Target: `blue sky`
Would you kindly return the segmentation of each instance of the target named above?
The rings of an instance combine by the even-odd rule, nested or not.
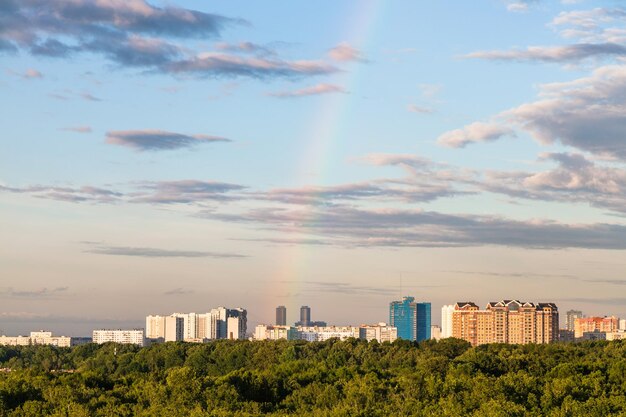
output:
[[[311,305],[314,318],[340,324],[386,320],[388,302],[406,293],[438,307],[463,299],[483,303],[504,298],[556,302],[562,311],[577,307],[588,313],[626,315],[623,296],[626,237],[626,111],[626,10],[610,1],[358,2],[189,2],[2,0],[0,6],[0,96],[2,128],[0,162],[0,301],[0,330],[23,333],[35,326],[81,335],[95,326],[139,326],[146,314],[206,310],[219,305],[247,307],[251,323],[271,321],[275,305],[288,305],[288,319],[295,320],[299,305]]]

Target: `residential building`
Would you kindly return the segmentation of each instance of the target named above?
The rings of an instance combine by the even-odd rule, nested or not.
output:
[[[178,317],[183,319],[183,338],[180,340],[195,339],[198,337],[198,314],[193,312],[189,313],[173,313],[172,316]]]
[[[573,330],[559,329],[559,341],[562,342],[572,342],[575,340],[574,336],[574,332]]]
[[[237,308],[233,309],[229,309],[227,317],[227,338],[233,340],[241,339],[245,339],[247,330],[247,311],[242,308]]]
[[[176,341],[180,341],[184,340],[184,318],[178,315],[173,315],[165,317],[165,333],[164,340],[165,342]]]
[[[350,338],[359,338],[359,328],[350,326],[326,326],[322,327],[318,326],[299,326],[297,329],[300,339],[310,341],[324,341],[332,338],[336,338],[343,340]]]
[[[0,345],[20,346],[37,345],[46,345],[62,347],[69,347],[90,342],[92,339],[87,338],[60,336],[53,336],[52,332],[40,330],[31,332],[29,336],[17,336],[13,337],[4,335],[0,336]]]
[[[576,338],[581,338],[587,332],[603,332],[605,333],[617,331],[619,322],[617,317],[612,316],[610,317],[590,317],[576,318],[574,321],[574,334]]]
[[[147,315],[146,320],[145,335],[146,339],[150,339],[152,341],[161,341],[161,342],[165,340],[165,322],[166,316],[156,315]]]
[[[574,322],[576,318],[583,318],[584,316],[582,311],[576,310],[570,310],[566,312],[566,318],[565,329],[567,330],[574,331]]]
[[[111,342],[125,344],[135,344],[140,346],[144,346],[144,329],[123,330],[121,329],[114,330],[104,329],[93,330],[93,335],[92,337],[93,343],[101,344]]]
[[[452,314],[453,318],[452,337],[466,340],[474,346],[489,343],[509,343],[513,344],[548,343],[558,340],[559,335],[558,324],[558,307],[553,303],[539,303],[521,302],[517,300],[505,300],[498,302],[490,302],[483,311],[474,302],[459,302],[455,304],[455,308]]]
[[[597,330],[592,330],[594,331],[584,331],[579,339],[582,340],[588,341],[589,340],[607,340],[607,335],[608,333]]]
[[[294,340],[299,339],[297,330],[294,326],[278,325],[273,326],[271,325],[263,325],[261,324],[256,326],[254,336],[254,340],[280,340],[278,339]]]
[[[397,328],[389,325],[383,322],[373,325],[363,325],[359,326],[359,331],[358,335],[359,339],[364,340],[371,341],[375,340],[380,343],[385,342],[394,342],[397,338]]]
[[[626,330],[626,319],[620,319],[619,322],[619,329],[622,330]]]
[[[626,331],[622,330],[618,330],[618,331],[606,333],[606,340],[612,341],[613,340],[626,340]]]
[[[416,303],[414,297],[406,296],[400,301],[394,301],[390,303],[389,318],[390,325],[397,328],[398,338],[417,341],[421,341],[430,339],[431,323],[431,303]]]
[[[441,310],[441,338],[447,338],[452,337],[452,326],[453,328],[452,314],[454,310],[455,305],[444,305]]]
[[[224,339],[228,337],[227,328],[228,310],[224,307],[220,306],[220,307],[210,310],[210,320],[207,324],[207,338],[213,340],[220,339]]]
[[[441,327],[437,325],[431,325],[431,339],[435,340],[439,340],[442,338],[441,335]]]
[[[284,306],[278,306],[276,309],[276,319],[275,324],[278,326],[285,326],[287,322],[286,313],[286,307]]]

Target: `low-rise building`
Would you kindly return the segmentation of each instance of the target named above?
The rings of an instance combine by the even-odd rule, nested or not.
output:
[[[265,325],[261,324],[256,326],[254,336],[254,340],[280,340],[278,339],[294,340],[298,339],[298,332],[296,328],[292,326],[280,325]]]
[[[86,337],[87,341],[84,341],[85,338],[80,338],[64,336],[53,336],[52,332],[41,330],[30,332],[30,336],[0,336],[0,345],[20,346],[37,345],[46,345],[62,347],[69,347],[84,343],[87,343],[92,340]]]
[[[395,341],[398,337],[398,332],[397,328],[389,325],[383,322],[373,325],[361,325],[359,328],[359,338],[362,340],[372,341],[375,340],[380,343],[385,342],[391,342]]]
[[[110,329],[99,329],[93,331],[93,335],[92,337],[93,343],[101,344],[109,342],[124,344],[135,344],[139,346],[144,346],[144,329],[138,329],[126,330],[118,329],[114,330]]]

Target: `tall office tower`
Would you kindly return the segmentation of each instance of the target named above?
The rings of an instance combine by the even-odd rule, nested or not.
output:
[[[302,306],[300,310],[300,322],[299,322],[301,326],[309,326],[311,322],[311,311],[310,307],[306,306]]]
[[[146,319],[145,338],[148,339],[159,340],[159,338],[162,342],[165,338],[165,316],[155,315],[148,315]]]
[[[427,340],[431,338],[431,303],[427,302],[422,303],[416,303],[416,341],[422,341]]]
[[[184,340],[184,318],[173,315],[165,317],[165,341],[180,341]]]
[[[414,297],[405,296],[401,301],[394,301],[390,303],[389,321],[391,326],[398,328],[398,338],[419,341],[430,339],[431,333],[431,303],[416,303]]]
[[[390,325],[396,327],[398,330],[397,334],[399,339],[416,340],[416,323],[415,319],[416,313],[415,314],[416,305],[415,307],[414,297],[405,296],[401,301],[394,301],[390,303],[389,321]]]
[[[278,306],[276,309],[276,320],[275,324],[281,326],[285,326],[286,324],[286,307],[284,306]]]
[[[455,305],[444,305],[441,310],[441,338],[447,338],[452,337],[452,326],[453,328],[452,314],[454,310]]]
[[[505,300],[498,302],[490,302],[484,310],[480,310],[478,306],[472,302],[460,302],[456,304],[453,313],[452,337],[463,339],[469,342],[474,346],[489,343],[508,343],[517,344],[540,343],[550,343],[558,340],[558,328],[559,318],[557,306],[553,303],[538,303],[522,302],[515,300]]]
[[[574,322],[576,318],[583,318],[583,312],[578,310],[570,310],[566,312],[566,318],[565,329],[567,330],[574,331]]]
[[[227,320],[227,333],[226,338],[233,340],[234,339],[245,339],[247,330],[247,311],[242,308],[236,308],[234,309],[228,309]]]

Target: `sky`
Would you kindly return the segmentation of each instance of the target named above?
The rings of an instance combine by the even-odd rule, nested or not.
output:
[[[388,303],[407,294],[433,305],[433,323],[439,323],[441,305],[470,300],[480,305],[503,299],[557,303],[562,317],[572,307],[590,315],[626,315],[626,10],[619,1],[386,1],[247,2],[108,0],[0,0],[0,334],[23,334],[41,327],[65,335],[89,335],[93,328],[143,327],[145,315],[207,311],[218,306],[247,308],[249,327],[274,321],[275,306],[287,305],[288,322],[296,321],[300,305],[310,305],[313,319],[340,325],[388,321]]]

